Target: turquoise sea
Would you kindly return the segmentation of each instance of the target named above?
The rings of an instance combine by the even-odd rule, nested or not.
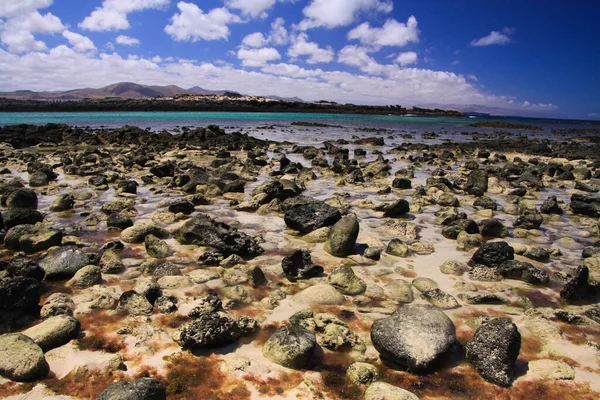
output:
[[[62,123],[70,125],[97,127],[119,127],[125,125],[135,125],[143,128],[160,129],[171,129],[177,126],[203,126],[214,124],[222,126],[231,125],[237,127],[255,127],[261,125],[288,125],[292,122],[315,122],[332,125],[338,125],[352,127],[365,127],[395,129],[420,130],[426,127],[430,129],[455,129],[467,126],[475,121],[490,120],[496,120],[517,123],[537,125],[547,128],[578,128],[589,126],[586,121],[505,117],[452,118],[448,117],[423,117],[380,115],[341,114],[291,113],[250,113],[228,112],[60,112],[28,112],[4,113],[0,112],[0,125]]]

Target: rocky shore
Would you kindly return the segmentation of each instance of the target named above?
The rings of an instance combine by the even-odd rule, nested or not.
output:
[[[294,143],[294,130],[310,130],[318,137],[328,137],[328,126],[289,126],[289,141],[274,142],[267,126],[244,132],[212,126],[157,132],[127,126],[117,129],[91,129],[52,124],[44,126],[23,125],[0,127],[0,206],[0,397],[10,399],[388,399],[596,399],[600,394],[600,146],[597,132],[547,132],[542,138],[513,131],[464,132],[461,137],[439,140],[440,132],[355,131],[343,139],[312,145]]]

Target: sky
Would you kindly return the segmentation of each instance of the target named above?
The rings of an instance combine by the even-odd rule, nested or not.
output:
[[[513,115],[600,119],[600,0],[592,0],[340,0],[0,0],[0,91],[25,90],[65,90],[87,87],[97,88],[124,81],[152,85],[198,86],[214,90],[230,90],[252,95],[299,97],[307,101],[325,100],[357,104],[439,106]]]

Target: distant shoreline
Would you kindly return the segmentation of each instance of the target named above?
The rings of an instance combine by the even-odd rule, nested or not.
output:
[[[142,99],[112,99],[73,101],[53,101],[23,100],[0,98],[0,112],[161,112],[249,112],[264,113],[271,112],[276,113],[283,112],[306,113],[349,114],[386,115],[404,116],[409,115],[439,117],[466,117],[464,113],[452,110],[430,109],[419,108],[409,109],[398,106],[372,106],[348,104],[291,102],[287,101],[271,101],[267,102],[226,100],[222,101],[193,101]]]

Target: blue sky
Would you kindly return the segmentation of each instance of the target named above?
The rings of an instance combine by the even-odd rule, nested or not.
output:
[[[505,114],[600,119],[600,44],[600,1],[528,0],[435,0],[183,0],[0,0],[0,90],[64,90],[82,87],[99,87],[122,81],[150,84],[235,90],[245,94],[295,96],[308,100],[322,99],[363,104],[392,104],[455,107]]]

